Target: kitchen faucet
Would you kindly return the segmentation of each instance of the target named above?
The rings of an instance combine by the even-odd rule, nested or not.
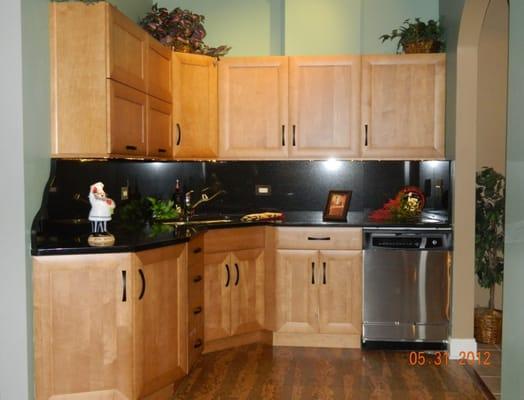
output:
[[[202,204],[206,203],[213,200],[220,195],[227,192],[224,190],[220,190],[215,193],[211,196],[208,196],[206,192],[210,188],[204,188],[201,193],[201,197],[198,201],[191,205],[191,195],[195,192],[192,190],[188,191],[185,195],[185,217],[188,221],[194,214],[196,208]]]

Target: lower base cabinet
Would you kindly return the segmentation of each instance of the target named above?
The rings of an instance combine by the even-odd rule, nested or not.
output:
[[[205,343],[234,336],[263,330],[264,314],[264,249],[249,249],[230,252],[205,254],[204,281],[205,290],[204,294],[205,320]]]
[[[35,257],[33,261],[35,373],[35,394],[37,400],[78,398],[77,394],[83,393],[116,391],[126,399],[143,399],[158,391],[164,391],[185,373],[187,354],[186,334],[187,324],[187,289],[186,244],[135,253]]]

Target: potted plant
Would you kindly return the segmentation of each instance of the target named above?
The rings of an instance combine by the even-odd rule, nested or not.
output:
[[[500,343],[502,322],[502,312],[495,309],[494,301],[495,293],[495,285],[502,283],[504,261],[503,257],[504,243],[504,209],[505,177],[491,168],[485,167],[477,173],[476,203],[475,270],[480,286],[490,290],[490,294],[488,308],[476,308],[475,313],[475,338],[482,343]]]
[[[439,22],[431,19],[425,22],[419,18],[415,18],[415,22],[411,22],[410,19],[406,19],[400,27],[394,30],[389,34],[383,34],[380,38],[383,44],[386,40],[392,40],[399,39],[397,46],[397,52],[402,48],[405,53],[434,53],[443,50],[444,44],[442,37],[443,31]]]
[[[159,7],[155,3],[151,10],[140,20],[139,24],[149,33],[163,44],[172,48],[176,51],[201,54],[217,57],[227,54],[231,47],[224,45],[214,48],[205,44],[203,40],[206,35],[206,32],[203,25],[205,17],[187,10],[184,10],[178,7],[170,11],[163,7]]]

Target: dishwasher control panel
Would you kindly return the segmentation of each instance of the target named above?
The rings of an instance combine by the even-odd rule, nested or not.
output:
[[[415,231],[408,229],[382,230],[373,230],[369,229],[363,231],[364,239],[364,249],[405,249],[448,250],[452,248],[451,237],[451,231],[436,231],[432,230],[422,231]]]

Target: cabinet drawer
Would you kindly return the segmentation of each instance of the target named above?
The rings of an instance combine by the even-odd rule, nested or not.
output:
[[[250,227],[248,228],[229,229],[219,230],[213,230],[206,233],[204,237],[204,247],[206,253],[211,253],[249,249],[260,248],[264,248],[265,244],[265,227]]]
[[[362,230],[358,228],[293,228],[277,228],[275,236],[277,249],[303,249],[326,250],[349,250],[353,249],[358,250],[362,250]]]

